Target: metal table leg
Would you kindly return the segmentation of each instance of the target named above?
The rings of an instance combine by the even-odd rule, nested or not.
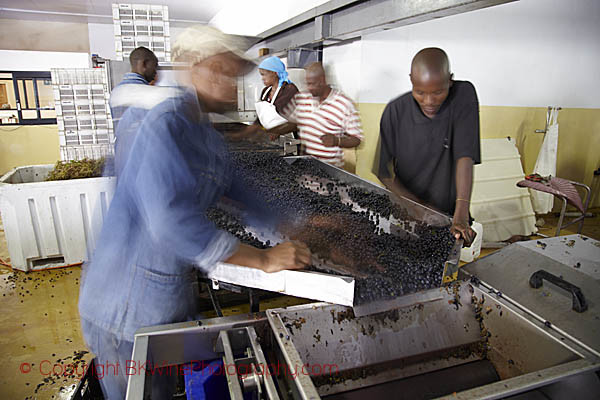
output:
[[[260,295],[258,291],[250,288],[248,290],[250,308],[250,312],[254,313],[258,313],[260,310],[259,311],[260,301]]]

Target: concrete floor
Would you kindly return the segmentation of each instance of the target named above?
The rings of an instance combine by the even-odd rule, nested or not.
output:
[[[0,397],[4,399],[69,399],[87,362],[94,358],[88,352],[81,336],[77,300],[78,302],[80,268],[76,267],[28,273],[13,270],[5,265],[0,265],[0,352],[2,359],[0,363]],[[10,263],[3,229],[0,224],[0,258],[6,263]]]
[[[87,350],[81,335],[77,305],[79,290],[80,267],[73,267],[26,273],[14,270],[5,265],[0,265],[0,306],[2,311],[0,318],[0,399],[66,399],[70,398],[86,365],[94,358]],[[261,310],[304,303],[309,300],[286,297],[281,297],[261,302]],[[583,233],[600,241],[600,216],[586,220]],[[552,236],[557,222],[557,217],[549,215],[544,217],[546,224],[539,232]],[[10,263],[3,229],[0,220],[0,257],[6,264]],[[248,304],[223,310],[225,315],[249,312]],[[482,250],[482,256],[490,253],[495,250]],[[600,210],[592,210],[596,215],[600,215]],[[569,229],[561,234],[572,234]]]

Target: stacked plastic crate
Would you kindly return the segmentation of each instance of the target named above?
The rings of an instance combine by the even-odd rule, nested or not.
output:
[[[61,160],[74,160],[86,158],[96,159],[114,154],[114,137],[111,114],[108,100],[109,95],[108,77],[105,68],[95,68],[91,69],[51,69],[59,133]]]
[[[128,4],[113,4],[113,17],[115,37],[115,47],[118,60],[127,59],[132,51],[136,48],[142,46],[148,48],[154,52],[159,61],[171,61],[170,36],[168,7],[160,5]]]

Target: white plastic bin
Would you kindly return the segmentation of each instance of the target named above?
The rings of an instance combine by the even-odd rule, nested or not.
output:
[[[476,236],[473,242],[470,247],[464,248],[461,249],[460,261],[467,262],[471,262],[479,257],[481,250],[483,235],[483,225],[475,221],[473,221],[471,228],[476,232]]]
[[[482,163],[474,166],[473,187],[470,211],[473,218],[483,225],[483,242],[495,242],[508,240],[514,235],[523,235],[527,236],[537,232],[535,225],[535,216],[532,206],[529,191],[525,188],[520,188],[515,185],[524,178],[520,155],[514,140],[503,138],[505,139],[481,139],[481,153]]]
[[[15,168],[0,179],[0,209],[8,246],[8,250],[13,268],[25,271],[36,270],[57,266],[63,266],[82,262],[88,259],[94,249],[107,211],[115,190],[116,178],[112,177],[93,178],[46,182],[44,180],[55,165],[38,165]]]

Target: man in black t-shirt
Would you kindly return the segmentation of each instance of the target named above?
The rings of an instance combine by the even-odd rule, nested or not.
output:
[[[446,52],[438,48],[427,48],[418,52],[412,61],[410,78],[413,86],[412,91],[392,100],[386,107],[381,118],[378,154],[373,171],[391,192],[397,195],[411,199],[453,216],[452,231],[458,240],[462,236],[466,247],[472,243],[476,233],[470,228],[469,208],[472,185],[473,164],[480,164],[479,110],[476,92],[470,81],[453,81]]]

